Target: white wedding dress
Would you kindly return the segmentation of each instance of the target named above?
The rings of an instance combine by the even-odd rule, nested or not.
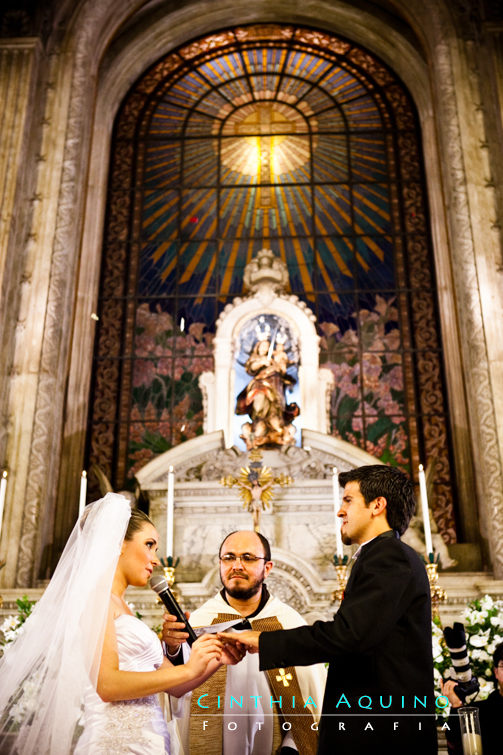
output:
[[[130,700],[107,703],[103,702],[94,689],[90,687],[84,699],[83,732],[76,745],[73,755],[119,755],[123,753],[130,755],[174,755],[176,735],[166,721],[156,695]],[[163,653],[161,643],[152,630],[140,620],[130,614],[121,614],[114,620],[118,647],[120,670],[140,672],[157,670],[163,661]],[[173,740],[170,746],[170,731]]]

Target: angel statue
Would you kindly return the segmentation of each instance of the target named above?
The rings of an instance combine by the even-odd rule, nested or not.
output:
[[[252,422],[243,423],[241,437],[245,442],[248,450],[262,446],[290,445],[295,443],[295,429],[292,423],[300,411],[296,402],[286,403],[286,389],[296,382],[295,378],[287,372],[288,367],[292,364],[285,349],[284,338],[280,332],[268,338],[264,337],[257,340],[244,366],[246,371],[252,378],[236,399],[236,414],[248,414]]]

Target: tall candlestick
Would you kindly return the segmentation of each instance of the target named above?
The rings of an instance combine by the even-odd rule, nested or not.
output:
[[[87,489],[87,474],[85,470],[83,470],[81,476],[80,486],[79,509],[79,519],[84,512],[86,503]]]
[[[174,516],[174,476],[173,467],[170,464],[168,474],[167,504],[166,521],[166,557],[173,557],[173,538]]]
[[[434,552],[433,551],[430,522],[427,494],[425,473],[422,463],[419,466],[419,480],[421,503],[424,530],[426,553],[427,561],[429,557],[429,554]]]
[[[7,480],[7,476],[8,474],[6,470],[4,470],[1,477],[0,482],[0,535],[2,528],[3,512],[6,492]]]
[[[335,516],[336,551],[338,557],[343,558],[343,546],[341,534],[341,519],[338,515],[339,507],[340,509],[338,475],[337,468],[333,466],[333,493]]]

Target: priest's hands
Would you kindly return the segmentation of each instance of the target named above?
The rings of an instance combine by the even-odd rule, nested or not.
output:
[[[222,641],[224,645],[231,644],[236,647],[242,647],[251,653],[257,653],[259,646],[259,637],[262,632],[256,631],[248,630],[237,633],[229,632],[223,632],[217,634],[218,639]]]
[[[162,638],[166,645],[167,649],[169,655],[173,656],[177,654],[182,643],[188,639],[189,635],[185,630],[184,632],[185,625],[181,622],[177,621],[177,617],[166,612],[163,616]],[[188,620],[190,616],[189,612],[185,612],[186,617]]]

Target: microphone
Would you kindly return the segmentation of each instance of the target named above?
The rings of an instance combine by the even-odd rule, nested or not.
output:
[[[197,636],[192,628],[170,589],[167,580],[161,576],[155,576],[150,579],[149,585],[157,594],[169,613],[176,616],[178,621],[185,623],[185,630],[189,635],[187,642],[190,647],[197,638]]]

